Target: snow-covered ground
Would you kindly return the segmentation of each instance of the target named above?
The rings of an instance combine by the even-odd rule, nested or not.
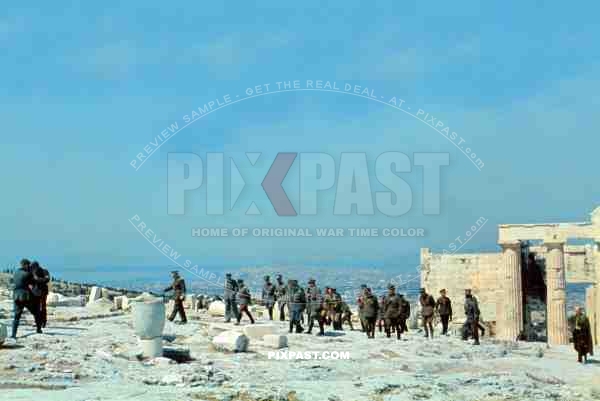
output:
[[[184,356],[188,351],[192,361],[177,363],[167,357],[146,361],[138,359],[138,344],[129,313],[109,317],[74,320],[91,314],[90,309],[73,307],[53,308],[49,326],[42,335],[35,334],[30,320],[22,325],[17,343],[0,348],[0,392],[2,400],[230,400],[522,400],[585,400],[600,399],[600,363],[577,364],[575,353],[570,346],[548,348],[542,343],[507,344],[484,337],[480,347],[453,337],[424,338],[421,332],[413,330],[400,341],[378,333],[374,340],[357,331],[329,332],[325,337],[303,334],[289,334],[289,351],[328,351],[349,352],[349,360],[323,360],[307,359],[279,360],[267,358],[269,350],[251,340],[249,353],[225,353],[215,350],[206,332],[207,322],[223,320],[199,313],[185,327],[167,322],[164,333],[166,351]],[[281,334],[287,334],[287,323],[278,323]],[[95,310],[95,315],[108,315]]]

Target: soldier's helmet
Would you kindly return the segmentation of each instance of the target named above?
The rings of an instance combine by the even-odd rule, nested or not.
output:
[[[243,284],[244,283],[243,279],[238,279],[237,282],[239,284]]]
[[[172,271],[171,270],[171,274],[174,276],[178,276],[179,274],[180,273],[176,270]]]
[[[440,294],[442,294],[446,293],[446,289],[441,289],[440,292]]]
[[[282,279],[282,275],[281,274],[277,274],[276,277],[276,279]]]
[[[389,284],[388,286],[388,290],[395,290],[395,286],[393,284]]]
[[[312,284],[316,283],[316,280],[313,278],[309,278],[308,280],[308,284]]]
[[[425,288],[421,288],[420,291],[421,295],[422,294],[426,293],[426,289]]]
[[[21,268],[22,267],[27,267],[31,265],[31,262],[27,259],[25,258],[20,261]]]
[[[270,280],[270,276],[269,275],[265,275],[264,278],[265,281],[269,281]]]
[[[361,284],[360,288],[362,289],[366,289],[367,287],[367,285],[365,284]]]
[[[231,276],[231,273],[226,273],[225,277],[226,275],[226,278],[231,278],[232,274]]]

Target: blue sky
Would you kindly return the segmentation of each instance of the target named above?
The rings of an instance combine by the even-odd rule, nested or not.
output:
[[[309,0],[297,8],[266,0],[259,5],[190,2],[176,7],[162,2],[105,2],[98,5],[76,3],[63,9],[42,1],[4,7],[0,14],[0,118],[3,127],[0,164],[3,192],[0,213],[0,256],[10,264],[24,255],[67,266],[106,264],[157,264],[170,263],[134,230],[127,219],[136,214],[185,257],[197,263],[296,262],[318,259],[382,261],[400,265],[418,263],[418,248],[428,246],[442,250],[481,216],[490,220],[463,249],[495,249],[497,223],[584,220],[600,199],[600,187],[596,183],[600,90],[597,3],[589,1],[570,8],[559,2],[544,3],[544,7],[507,1],[483,5],[476,1],[408,4],[347,1],[335,7]],[[444,170],[440,216],[423,216],[419,206],[423,196],[422,177],[416,168],[405,178],[412,185],[414,210],[396,220],[385,216],[332,216],[325,210],[315,218],[301,216],[288,221],[274,215],[258,186],[241,197],[243,208],[255,196],[264,216],[244,216],[241,209],[222,218],[202,215],[203,188],[192,194],[186,216],[167,216],[166,163],[168,152],[263,152],[258,167],[240,166],[257,186],[278,151],[348,152],[365,150],[372,157],[384,151],[421,152],[448,152],[451,166]],[[293,79],[327,80],[367,86],[386,98],[397,97],[436,116],[461,135],[486,166],[479,172],[453,144],[417,120],[377,102],[336,93],[294,92],[265,96],[227,107],[191,125],[164,145],[138,172],[131,169],[128,162],[170,124],[205,103],[228,94],[242,94],[247,87]],[[253,226],[425,227],[428,235],[415,239],[197,239],[189,236],[191,227]],[[326,209],[333,199],[328,191],[323,200]],[[286,182],[286,188],[294,196],[294,182]]]

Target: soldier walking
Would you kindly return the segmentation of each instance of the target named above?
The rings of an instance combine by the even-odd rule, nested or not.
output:
[[[408,328],[406,322],[410,317],[411,309],[410,302],[408,302],[405,298],[403,294],[399,294],[401,308],[400,309],[400,327],[401,333],[403,333],[408,332]]]
[[[447,335],[448,327],[450,321],[452,321],[452,313],[451,300],[446,295],[446,291],[447,290],[443,289],[439,291],[441,295],[438,299],[436,303],[436,309],[440,317],[442,324],[442,335]]]
[[[383,329],[385,326],[385,319],[384,315],[385,303],[385,296],[381,296],[379,300],[378,314],[377,321],[378,328],[380,333],[382,333]],[[387,333],[387,328],[386,331]]]
[[[359,296],[357,300],[358,310],[358,315],[360,322],[361,326],[361,330],[366,333],[366,327],[364,321],[363,311],[364,305],[363,300],[365,295],[365,291],[367,287],[367,285],[366,284],[362,284],[361,283]]]
[[[323,308],[323,300],[322,295],[320,289],[316,285],[316,280],[311,277],[308,281],[308,286],[306,292],[307,299],[308,325],[308,329],[307,334],[311,334],[314,325],[314,321],[317,320],[319,331],[318,335],[324,335],[324,321],[323,317],[321,313]]]
[[[238,290],[238,286],[236,281],[232,277],[231,273],[226,273],[226,279],[224,285],[224,292],[225,314],[225,321],[226,323],[230,322],[233,316],[237,321],[239,314],[236,301],[236,294]]]
[[[278,274],[276,277],[275,296],[279,310],[279,321],[285,321],[286,298],[287,296],[287,288],[284,282],[283,283],[282,275]]]
[[[581,307],[576,307],[573,335],[573,339],[574,347],[578,354],[578,363],[587,363],[587,354],[593,355],[593,342],[589,320]]]
[[[378,314],[378,306],[379,306],[377,298],[373,295],[370,288],[367,288],[365,292],[364,305],[363,315],[365,320],[366,332],[368,338],[375,338],[375,325]]]
[[[273,311],[275,300],[275,293],[276,289],[274,285],[270,281],[269,275],[264,277],[265,282],[263,286],[262,293],[262,299],[263,305],[267,308],[269,316],[269,320],[273,321]]]
[[[425,336],[427,339],[430,335],[433,339],[433,319],[435,308],[435,300],[431,295],[426,292],[425,288],[421,288],[420,293],[421,294],[419,299],[421,306],[421,313],[423,322],[423,326],[425,331]]]
[[[464,309],[466,317],[466,320],[463,326],[463,334],[462,338],[465,342],[468,338],[468,332],[472,333],[474,340],[474,345],[480,345],[479,338],[479,320],[480,312],[477,301],[471,293],[471,289],[465,289],[465,300]]]
[[[238,279],[237,282],[238,291],[237,292],[237,299],[239,306],[239,311],[237,317],[236,325],[240,325],[241,320],[243,312],[247,315],[252,325],[256,322],[250,312],[249,308],[251,301],[251,294],[248,288],[244,283],[243,279]]]
[[[288,280],[288,298],[290,313],[289,331],[291,334],[294,328],[295,328],[296,333],[302,333],[304,330],[301,325],[301,316],[304,310],[306,301],[305,294],[304,290],[299,286],[297,280]]]
[[[31,271],[34,280],[34,284],[32,287],[32,292],[34,296],[34,304],[39,306],[40,319],[42,328],[45,328],[47,323],[47,298],[49,291],[48,284],[50,280],[50,276],[48,271],[40,266],[38,262],[34,261],[31,265]]]
[[[179,313],[181,320],[181,324],[187,324],[187,318],[185,312],[183,303],[185,299],[186,288],[184,279],[180,277],[178,271],[171,271],[173,281],[171,285],[164,290],[163,292],[174,291],[174,308],[168,318],[169,321],[174,321],[175,317]]]
[[[385,298],[385,305],[384,316],[386,323],[386,335],[389,339],[391,336],[391,328],[395,329],[397,335],[397,339],[401,339],[400,317],[401,309],[401,302],[400,297],[396,295],[395,288],[391,283],[388,287],[388,294]]]
[[[347,303],[346,302],[342,302],[341,308],[342,318],[341,324],[348,323],[350,326],[351,331],[354,331],[352,322],[351,317],[352,319],[352,313],[351,309]]]
[[[22,313],[26,309],[33,315],[36,325],[37,333],[43,333],[41,328],[42,324],[39,312],[39,304],[34,303],[34,298],[30,288],[34,285],[34,279],[30,269],[31,264],[29,260],[23,259],[20,263],[21,267],[14,272],[13,279],[13,303],[14,314],[12,326],[12,333],[11,338],[16,340],[17,331]]]

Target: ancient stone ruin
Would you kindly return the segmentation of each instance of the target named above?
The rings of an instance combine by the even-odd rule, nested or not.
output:
[[[544,340],[553,345],[567,344],[569,340],[567,318],[566,283],[587,283],[591,285],[586,291],[586,312],[590,320],[594,342],[597,343],[600,323],[596,317],[596,311],[600,309],[600,295],[598,291],[598,272],[600,268],[600,206],[593,211],[589,222],[524,224],[503,224],[498,226],[498,242],[501,252],[463,253],[453,253],[449,251],[433,254],[429,248],[421,248],[421,284],[428,292],[435,295],[441,288],[446,288],[453,301],[456,317],[462,316],[464,289],[471,288],[478,299],[483,319],[489,324],[497,338],[505,340],[527,339],[532,340]],[[540,320],[545,320],[545,335],[536,334],[536,326]],[[566,244],[575,240],[580,244]]]

